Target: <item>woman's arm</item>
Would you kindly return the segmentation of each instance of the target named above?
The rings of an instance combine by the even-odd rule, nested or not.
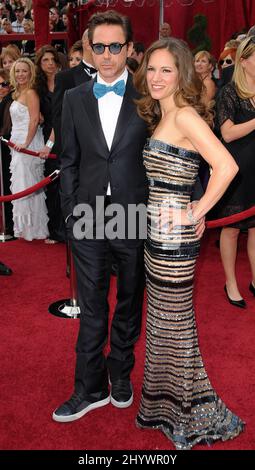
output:
[[[193,108],[183,108],[177,113],[176,120],[176,124],[184,138],[188,139],[196,150],[199,152],[212,168],[212,173],[205,193],[194,208],[193,213],[194,219],[198,220],[206,214],[217,202],[222,196],[238,171],[238,167],[231,155],[213,133],[209,127]]]
[[[28,90],[26,96],[26,104],[28,108],[29,116],[29,123],[28,132],[24,146],[26,148],[29,146],[33,139],[36,133],[38,127],[40,114],[40,107],[39,98],[35,91],[33,90]]]
[[[203,102],[207,105],[214,99],[216,92],[216,86],[213,80],[211,78],[209,79],[204,81],[205,91],[204,95],[203,96]]]
[[[39,156],[42,158],[47,158],[48,156],[52,151],[52,149],[54,145],[55,139],[55,135],[53,127],[52,129],[49,138],[46,143],[45,145],[39,153]]]
[[[245,136],[255,130],[255,118],[241,124],[235,124],[229,119],[226,120],[221,127],[221,134],[225,142],[229,143],[230,142],[236,140]]]

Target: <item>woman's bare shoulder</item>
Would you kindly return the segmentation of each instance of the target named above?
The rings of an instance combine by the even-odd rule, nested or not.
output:
[[[182,120],[186,118],[197,117],[199,117],[199,115],[195,109],[191,106],[187,106],[189,105],[182,107],[177,110],[176,115],[176,120]]]

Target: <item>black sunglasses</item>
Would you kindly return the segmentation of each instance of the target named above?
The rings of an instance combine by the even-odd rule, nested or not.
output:
[[[101,43],[97,43],[91,44],[91,47],[93,51],[96,55],[100,55],[104,53],[105,52],[105,48],[108,48],[111,54],[115,55],[120,54],[120,53],[122,49],[127,43],[127,41],[124,43],[117,43],[119,42],[112,43],[108,45]]]
[[[219,65],[221,65],[221,66],[225,63],[229,65],[230,65],[234,62],[233,61],[232,59],[223,59],[219,61]]]
[[[5,81],[1,83],[0,84],[0,88],[5,88],[9,87],[10,83],[10,82]]]

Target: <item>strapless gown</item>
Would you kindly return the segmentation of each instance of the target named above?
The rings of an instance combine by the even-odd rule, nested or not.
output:
[[[190,449],[199,442],[209,442],[219,439],[225,440],[236,437],[242,430],[244,423],[228,409],[213,389],[207,375],[199,348],[193,304],[193,283],[196,260],[199,253],[199,241],[193,226],[177,226],[169,233],[163,230],[159,231],[156,224],[159,206],[168,207],[187,208],[199,169],[200,155],[196,152],[170,145],[158,140],[149,139],[144,149],[144,158],[149,184],[148,219],[148,235],[145,247],[145,259],[148,305],[146,334],[147,338],[144,380],[140,407],[136,422],[139,427],[159,429],[172,441],[177,449]]]
[[[21,199],[16,200],[12,202],[13,208],[14,236],[18,238],[23,238],[30,241],[34,239],[44,239],[48,237],[48,220],[45,198],[46,200],[45,191],[42,189],[34,193]],[[24,154],[11,148],[11,162],[10,166],[11,176],[11,184],[10,189],[13,194],[23,190],[41,181],[44,177],[44,160]],[[12,123],[11,141],[21,144],[24,143],[28,132],[29,122],[29,114],[27,106],[14,100],[10,107],[10,112]],[[44,146],[44,141],[41,128],[39,127],[28,149],[35,151],[41,150]]]

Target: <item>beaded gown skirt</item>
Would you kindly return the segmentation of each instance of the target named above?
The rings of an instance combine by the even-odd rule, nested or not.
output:
[[[242,431],[244,423],[227,408],[213,389],[208,378],[199,349],[193,305],[193,283],[196,260],[199,253],[199,243],[193,226],[180,226],[176,220],[172,231],[159,229],[156,223],[159,207],[173,207],[186,208],[192,192],[198,172],[200,157],[198,153],[169,145],[159,140],[149,139],[144,150],[144,158],[149,184],[148,223],[148,235],[145,250],[145,258],[148,305],[146,335],[146,357],[144,379],[140,407],[136,422],[139,427],[160,429],[172,441],[177,449],[191,449],[196,443],[203,442],[209,443],[217,439],[227,440],[236,436]]]

